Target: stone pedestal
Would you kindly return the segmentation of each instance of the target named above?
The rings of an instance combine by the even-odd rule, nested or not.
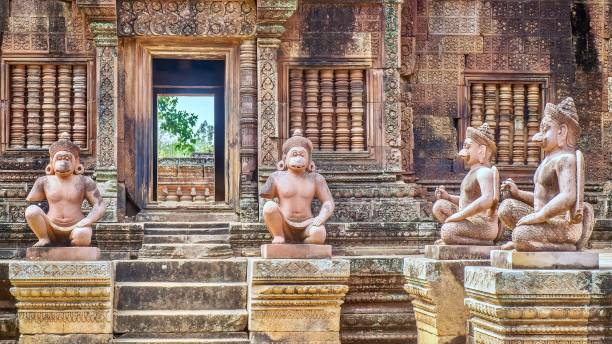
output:
[[[344,297],[348,290],[348,280],[350,273],[350,261],[339,259],[252,259],[249,263],[249,330],[252,343],[313,343],[339,343],[340,311]]]
[[[271,259],[331,259],[332,255],[332,245],[298,244],[266,244],[261,246],[261,254],[262,258]]]
[[[405,258],[404,265],[404,274],[406,278],[404,289],[414,298],[412,302],[417,325],[418,342],[423,344],[464,343],[466,336],[466,324],[468,317],[468,311],[464,304],[465,291],[464,286],[464,268],[468,266],[489,266],[489,252],[497,247],[491,247],[436,245],[425,247],[426,257],[422,258]],[[447,258],[445,259],[433,259],[428,257]]]
[[[26,260],[49,261],[95,261],[100,259],[101,253],[98,247],[29,247],[26,252]]]
[[[599,253],[595,252],[524,252],[495,250],[491,254],[491,266],[504,269],[599,269]]]
[[[465,274],[465,284],[467,297],[465,303],[470,312],[470,343],[485,344],[493,343],[506,344],[541,344],[608,343],[612,342],[612,270],[565,270],[507,269],[492,267],[467,267]]]
[[[112,267],[110,262],[84,262],[14,261],[9,264],[9,277],[12,285],[11,292],[16,299],[21,343],[108,343],[112,335]]]

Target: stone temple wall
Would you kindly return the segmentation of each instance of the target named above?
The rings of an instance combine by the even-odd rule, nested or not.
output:
[[[606,144],[610,139],[607,85],[610,25],[609,20],[610,4],[604,1],[573,2],[569,1],[438,1],[411,0],[404,3],[402,18],[402,89],[410,100],[414,114],[415,159],[416,174],[423,181],[446,180],[460,180],[461,169],[455,156],[462,130],[469,122],[469,110],[464,89],[467,78],[472,75],[496,77],[502,79],[511,76],[521,80],[541,74],[550,79],[545,102],[558,102],[569,95],[574,98],[578,109],[583,134],[578,147],[586,154],[588,183],[601,185],[610,178],[609,160],[600,158],[610,154],[610,147]]]

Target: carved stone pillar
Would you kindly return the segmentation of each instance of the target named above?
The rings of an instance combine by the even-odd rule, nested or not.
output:
[[[113,222],[117,221],[117,126],[117,79],[118,73],[117,54],[116,1],[106,0],[93,1],[89,0],[77,0],[76,4],[85,15],[94,38],[96,49],[96,110],[97,118],[96,129],[96,162],[95,179],[102,194],[107,204],[107,213],[101,222]]]
[[[257,99],[258,121],[258,171],[259,181],[265,181],[261,179],[274,170],[280,156],[279,127],[278,79],[277,60],[277,51],[281,42],[280,38],[285,29],[284,24],[297,8],[297,0],[286,0],[282,1],[270,0],[257,1]]]
[[[241,144],[240,153],[242,169],[241,175],[240,198],[240,215],[241,221],[246,222],[257,221],[258,217],[257,183],[254,177],[257,164],[257,67],[256,42],[253,40],[245,40],[240,47],[240,130]]]
[[[386,172],[401,172],[401,117],[400,80],[400,68],[401,64],[400,47],[400,29],[401,7],[403,0],[383,0],[383,6],[385,22],[384,41],[383,68],[384,106],[383,110],[384,140],[384,148],[383,167]]]

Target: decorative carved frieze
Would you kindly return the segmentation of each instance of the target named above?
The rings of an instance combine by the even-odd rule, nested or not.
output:
[[[348,260],[316,259],[254,259],[249,262],[250,287],[249,306],[249,329],[253,343],[278,342],[307,342],[325,338],[325,343],[339,343],[340,317],[340,307],[348,290],[347,282],[350,274],[350,269]]]
[[[598,342],[604,343],[609,340],[611,333],[609,328],[612,306],[609,284],[612,274],[611,270],[515,270],[484,267],[467,267],[465,271],[466,305],[470,313],[470,325],[472,342],[478,344],[512,344],[516,343],[535,344],[581,343]]]
[[[112,334],[112,264],[108,262],[70,262],[16,261],[9,264],[9,277],[13,286],[11,293],[18,301],[17,306],[19,322],[19,329],[22,335],[62,334]]]
[[[253,36],[256,28],[256,5],[254,0],[224,0],[220,1],[198,0],[194,1],[184,0],[163,1],[159,0],[150,1],[121,0],[117,1],[118,20],[118,36],[191,36],[222,37]]]

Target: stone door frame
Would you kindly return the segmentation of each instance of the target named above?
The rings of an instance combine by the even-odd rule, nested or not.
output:
[[[136,144],[134,157],[135,175],[134,187],[140,203],[146,207],[155,204],[153,188],[155,184],[153,178],[153,152],[154,146],[152,128],[153,119],[152,84],[152,58],[194,59],[207,60],[225,60],[225,118],[226,124],[225,135],[226,139],[225,150],[226,163],[225,194],[225,202],[238,211],[239,205],[240,151],[239,139],[240,127],[239,109],[240,105],[239,82],[239,44],[228,42],[215,43],[203,42],[197,39],[181,40],[156,37],[154,38],[135,38],[133,44],[134,61],[125,61],[126,74],[125,85],[125,116],[133,110],[135,120]]]

